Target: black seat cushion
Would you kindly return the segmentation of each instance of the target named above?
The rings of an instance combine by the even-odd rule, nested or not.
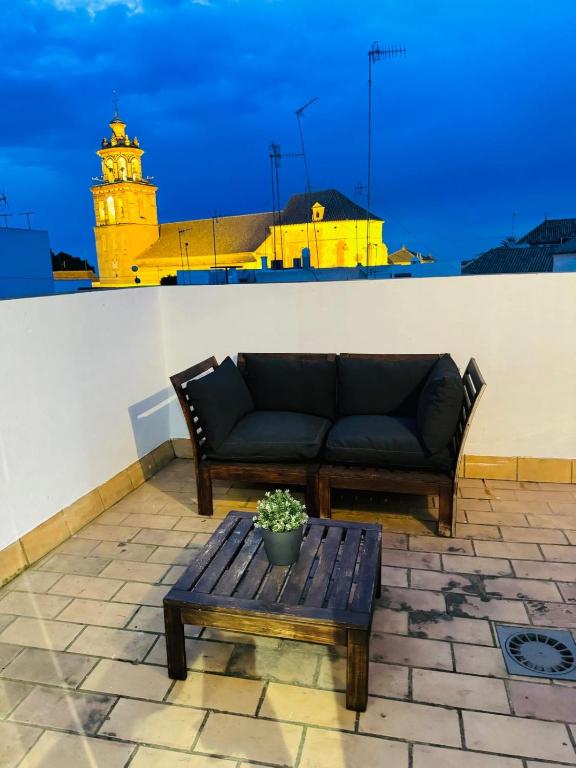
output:
[[[313,415],[282,411],[254,411],[241,419],[218,449],[209,453],[209,457],[214,459],[262,462],[311,460],[317,457],[323,445],[325,436],[331,425],[331,421]]]
[[[403,416],[416,416],[419,395],[424,382],[435,362],[435,359],[411,358],[396,360],[383,360],[340,355],[338,359],[338,414],[343,415],[366,415],[373,414]]]
[[[338,420],[329,431],[326,442],[325,457],[329,462],[397,468],[449,471],[452,464],[451,452],[447,450],[431,455],[426,452],[419,441],[415,419],[406,417],[394,417],[379,415],[346,416]]]
[[[328,359],[311,359],[304,357],[284,357],[267,354],[247,353],[245,357],[246,365],[245,374],[247,383],[253,398],[257,410],[291,411],[310,414],[334,420],[336,404],[336,361]]]
[[[201,426],[206,437],[206,447],[208,451],[217,449],[224,441],[238,421],[244,416],[254,410],[254,402],[242,375],[231,359],[227,357],[214,371],[198,379],[189,381],[186,386],[186,393],[197,414]]]
[[[457,366],[449,355],[444,355],[433,367],[427,379],[420,395],[417,412],[417,424],[420,438],[427,450],[433,453],[441,450],[450,444],[458,423],[462,407],[464,395],[464,386]]]

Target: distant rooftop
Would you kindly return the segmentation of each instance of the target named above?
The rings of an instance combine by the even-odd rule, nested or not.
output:
[[[361,220],[371,219],[382,221],[381,217],[356,204],[336,189],[330,189],[293,195],[289,200],[282,214],[282,224],[303,224],[311,221],[310,210],[313,203],[320,203],[325,209],[322,219],[324,221]]]
[[[519,239],[518,243],[527,243],[531,245],[542,245],[561,244],[568,240],[576,237],[576,218],[566,218],[562,219],[547,219],[525,235]]]

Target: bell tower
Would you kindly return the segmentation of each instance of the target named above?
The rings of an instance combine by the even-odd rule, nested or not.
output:
[[[150,179],[142,176],[142,150],[136,137],[130,138],[126,132],[126,124],[120,119],[117,108],[109,125],[111,130],[111,138],[104,138],[97,153],[101,160],[102,176],[94,179],[95,183],[91,188],[94,203],[95,223],[94,229],[100,281],[103,286],[134,285],[135,275],[131,269],[138,255],[158,239],[159,233],[156,202],[157,187],[152,184]]]

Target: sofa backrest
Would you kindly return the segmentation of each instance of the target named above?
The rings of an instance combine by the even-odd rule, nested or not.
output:
[[[430,371],[441,356],[437,354],[409,355],[365,354],[339,354],[338,359],[338,399],[337,406],[338,414],[342,416],[361,415],[387,415],[416,417],[419,396]]]
[[[337,382],[336,354],[294,353],[238,353],[238,367],[244,376],[257,410],[293,411],[320,416],[333,420],[336,416]]]

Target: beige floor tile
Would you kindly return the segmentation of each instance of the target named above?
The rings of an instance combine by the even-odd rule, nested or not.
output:
[[[0,600],[0,613],[41,618],[53,618],[57,615],[69,604],[70,600],[67,598],[49,594],[36,594],[28,592],[10,592],[4,598]]]
[[[185,548],[190,541],[193,535],[189,532],[173,530],[142,529],[133,540],[136,543],[149,544]]]
[[[101,627],[87,626],[70,647],[70,651],[78,653],[130,661],[141,661],[152,646],[155,639],[154,635],[133,631]]]
[[[465,736],[468,748],[478,751],[485,751],[555,761],[572,765],[576,762],[576,754],[570,743],[566,727],[560,724],[529,719],[475,712],[463,712]]]
[[[134,750],[134,745],[122,744],[100,739],[46,731],[21,763],[19,768],[47,768],[51,766],[59,768],[123,768],[130,756]]]
[[[95,665],[97,660],[91,657],[77,654],[31,648],[27,648],[15,659],[2,670],[1,675],[7,677],[30,682],[74,688],[79,684]]]
[[[53,688],[37,687],[16,708],[10,716],[10,720],[28,724],[74,731],[83,733],[94,734],[105,719],[115,702],[115,698],[100,694],[88,694]]]
[[[184,705],[239,714],[255,715],[263,688],[263,683],[257,681],[219,675],[211,675],[204,673],[190,672],[186,681],[177,681],[167,700],[176,704]]]
[[[140,746],[135,757],[130,764],[130,768],[236,768],[236,761],[216,758],[199,755],[194,755]],[[268,768],[259,764],[258,768]],[[254,768],[254,766],[246,766],[246,768]]]
[[[154,550],[154,546],[150,545],[103,541],[94,549],[93,554],[99,558],[107,558],[106,565],[111,560],[130,560],[143,562],[147,560]]]
[[[172,585],[176,583],[182,575],[186,572],[187,568],[186,566],[176,565],[172,565],[169,569],[165,576],[163,577],[162,582],[164,584]]]
[[[412,741],[421,741],[439,745],[460,747],[461,743],[459,723],[457,712],[441,708],[393,700],[380,699],[369,697],[367,711],[360,714],[359,731],[363,733],[369,733]]]
[[[503,659],[500,648],[492,648],[470,645],[453,644],[456,668],[456,672],[491,677],[498,677],[505,678],[509,677]]]
[[[393,741],[366,736],[313,729],[309,729],[306,735],[300,764],[300,768],[382,768],[386,766],[393,768],[408,768],[408,745]]]
[[[443,554],[442,557],[445,570],[457,573],[472,573],[482,575],[509,576],[513,575],[511,565],[507,560],[499,558],[478,557],[474,557],[463,555],[451,555]]]
[[[372,636],[370,644],[370,656],[373,661],[403,665],[425,667],[451,671],[453,667],[452,662],[452,657],[449,643],[440,641],[384,634]]]
[[[186,645],[187,667],[196,671],[209,672],[225,672],[235,646],[227,644],[200,640],[191,638],[186,638]],[[164,637],[160,637],[146,658],[146,663],[149,663],[166,666],[166,649]]]
[[[267,689],[263,704],[260,711],[260,716],[280,720],[289,721],[340,729],[353,730],[355,721],[356,713],[346,708],[344,694],[307,688],[279,683],[270,683]]]
[[[85,624],[119,628],[124,627],[136,611],[136,607],[126,604],[96,600],[74,599],[57,618],[63,620]]]
[[[172,529],[179,521],[179,516],[161,515],[141,513],[131,513],[123,522],[127,525],[134,526],[138,528],[159,529]]]
[[[160,582],[166,573],[168,569],[167,565],[143,562],[122,561],[124,562],[114,561],[103,570],[101,577],[116,579],[121,579],[125,581],[152,583]]]
[[[102,525],[97,522],[89,525],[84,528],[75,535],[79,538],[102,541],[119,542],[126,542],[131,541],[141,528],[128,525]]]
[[[0,680],[0,718],[6,717],[13,708],[31,692],[32,687],[24,683],[7,680]]]
[[[82,690],[87,690],[130,697],[154,700],[162,700],[172,684],[172,680],[168,677],[166,668],[105,659],[100,661],[81,686]]]
[[[97,540],[77,538],[75,536],[59,545],[56,551],[59,554],[86,555],[89,555],[98,544]]]
[[[179,749],[190,750],[205,716],[204,712],[184,707],[126,699],[120,699],[101,729],[99,734],[117,737],[127,741],[141,742]]]
[[[460,750],[421,745],[414,745],[413,768],[522,768],[522,762],[514,758],[487,755]],[[539,763],[539,768],[547,768]]]
[[[148,562],[152,563],[188,565],[192,562],[197,555],[197,551],[189,548],[183,550],[179,548],[159,546],[148,559]]]
[[[128,516],[129,512],[120,509],[121,505],[129,504],[132,497],[132,494],[124,500],[120,502],[112,508],[99,515],[97,519],[98,524],[111,525],[120,525],[125,519]]]
[[[441,672],[432,670],[414,669],[412,680],[413,692],[412,697],[414,701],[439,704],[456,708],[480,710],[490,712],[509,714],[510,710],[506,690],[502,680],[485,678],[469,675]]]
[[[370,695],[398,698],[408,698],[408,668],[399,666],[370,662],[369,669],[369,691]],[[345,658],[332,659],[323,657],[320,661],[320,672],[318,680],[319,687],[345,691],[346,687],[346,676],[347,662]]]
[[[0,643],[8,643],[57,650],[64,650],[79,633],[82,629],[80,625],[50,620],[22,617],[17,619],[0,633]]]
[[[163,608],[159,607],[142,606],[137,611],[134,617],[127,626],[128,629],[157,633],[164,633],[165,628]],[[203,627],[185,624],[184,631],[186,637],[197,637],[203,629]]]
[[[38,739],[42,732],[40,729],[6,722],[0,722],[0,765],[3,768],[15,768],[23,756],[33,743]]]
[[[30,568],[8,583],[2,593],[6,591],[28,591],[36,593],[45,593],[61,578],[59,574],[54,574],[40,571]]]
[[[175,524],[174,530],[179,530],[197,533],[211,533],[217,529],[221,522],[221,520],[214,520],[207,517],[201,517],[195,514],[194,516],[182,517],[176,525]]]
[[[65,575],[60,578],[58,582],[51,587],[50,593],[80,598],[108,600],[115,594],[122,585],[123,581],[114,579],[75,575]]]
[[[307,655],[297,651],[291,651],[284,648],[277,650],[268,650],[260,647],[238,646],[235,650],[228,670],[231,674],[260,679],[307,685],[313,684],[319,658],[313,654]]]
[[[18,655],[23,649],[19,646],[0,642],[0,670],[2,670],[15,659]]]
[[[481,619],[470,619],[448,616],[444,617],[425,615],[421,618],[419,614],[412,614],[410,621],[410,631],[420,637],[442,640],[452,640],[460,642],[478,644],[490,646],[494,644],[489,622]]]
[[[88,557],[77,555],[55,554],[39,566],[41,570],[47,571],[80,575],[98,575],[104,568],[109,563],[109,559],[92,555]]]
[[[158,606],[163,606],[163,600],[170,588],[169,585],[156,586],[139,582],[129,582],[124,585],[116,594],[113,599],[115,602],[128,603],[139,605]]]
[[[302,733],[302,727],[294,725],[268,721],[234,715],[210,714],[196,745],[195,751],[247,760],[254,760],[272,763],[292,768],[295,764]]]
[[[374,613],[372,625],[372,631],[376,633],[407,634],[408,630],[408,614],[405,612],[391,610],[383,608],[377,607]]]
[[[477,619],[488,619],[495,621],[525,624],[529,623],[527,614],[523,603],[517,600],[510,600],[459,595],[460,594],[448,594],[446,598],[449,613],[456,616]]]

